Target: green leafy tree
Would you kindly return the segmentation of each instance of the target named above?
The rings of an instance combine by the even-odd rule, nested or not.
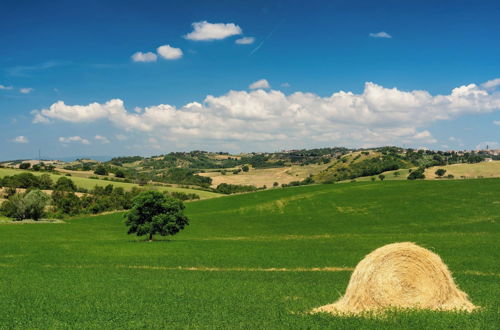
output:
[[[18,221],[22,220],[26,218],[26,205],[23,194],[17,194],[17,193],[11,196],[10,196],[8,200],[3,203],[1,209],[2,212],[5,216],[13,218]]]
[[[77,188],[73,181],[70,179],[66,177],[60,177],[57,181],[54,187],[55,190],[64,191],[68,191],[73,192],[77,190]]]
[[[408,176],[407,179],[410,180],[421,179],[425,179],[425,177],[424,170],[426,169],[421,167],[416,170],[412,171]]]
[[[248,172],[249,170],[249,166],[248,165],[244,165],[242,168],[243,172]]]
[[[24,194],[15,194],[10,197],[7,201],[2,204],[2,213],[19,221],[24,219],[28,219],[39,220],[44,214],[45,207],[50,199],[48,195],[41,191],[36,189]]]
[[[385,179],[385,175],[384,174],[380,174],[379,176],[378,174],[378,178],[382,181]]]
[[[51,198],[45,193],[40,190],[36,189],[27,193],[24,197],[25,204],[26,210],[26,217],[32,219],[36,221],[43,217],[45,212],[45,208]]]
[[[31,166],[31,164],[29,163],[21,163],[19,166],[20,169],[29,169]]]
[[[94,174],[99,175],[108,175],[108,171],[106,169],[103,165],[98,165],[94,171]]]
[[[129,226],[128,234],[136,233],[137,236],[148,235],[150,242],[155,234],[160,234],[161,236],[174,235],[184,228],[189,222],[188,218],[183,214],[184,204],[179,200],[156,191],[148,191],[141,193],[134,198],[132,208],[126,215],[126,225]]]
[[[440,168],[436,170],[435,173],[439,178],[443,177],[446,172],[446,170],[441,168]]]
[[[52,198],[53,204],[58,212],[65,214],[74,215],[79,214],[82,210],[82,204],[80,198],[73,192],[63,191],[59,190],[55,190],[52,194]]]
[[[125,178],[125,174],[123,170],[119,169],[117,169],[115,173],[115,177],[120,178]]]

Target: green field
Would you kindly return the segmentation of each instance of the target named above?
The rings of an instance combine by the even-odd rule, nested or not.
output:
[[[306,186],[271,190],[188,203],[186,210],[191,219],[190,226],[172,239],[147,242],[127,235],[121,213],[70,220],[65,224],[0,225],[0,328],[252,328],[269,329],[324,328],[419,329],[452,328],[495,329],[499,325],[500,236],[500,179],[481,179],[474,180],[396,181]],[[483,308],[471,314],[414,311],[394,313],[378,319],[307,314],[310,309],[335,301],[345,290],[352,268],[370,251],[385,244],[400,241],[411,241],[437,252],[448,265],[461,289],[468,293],[473,303]],[[347,267],[345,271],[328,271],[322,267]]]
[[[91,189],[96,186],[105,186],[111,184],[116,187],[121,187],[129,191],[133,187],[140,187],[139,185],[132,183],[120,182],[105,180],[93,179],[82,177],[73,176],[69,178],[78,186],[87,189]],[[157,186],[145,186],[142,188],[153,189],[157,189],[161,191],[175,191],[187,193],[194,193],[200,196],[201,199],[216,197],[221,196],[221,194],[211,192],[202,190],[182,188],[175,187]],[[25,171],[16,169],[4,168],[0,168],[0,177],[15,175],[23,172],[27,172],[31,173],[35,175],[41,175],[47,172],[43,172]],[[52,174],[48,173],[55,182],[62,175]]]

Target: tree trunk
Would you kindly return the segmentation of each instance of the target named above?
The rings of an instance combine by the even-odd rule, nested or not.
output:
[[[153,233],[150,233],[149,236],[149,241],[152,242],[153,240]]]

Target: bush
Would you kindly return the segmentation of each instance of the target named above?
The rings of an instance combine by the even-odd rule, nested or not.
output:
[[[21,163],[19,166],[20,169],[29,169],[31,166],[31,164],[29,163]]]

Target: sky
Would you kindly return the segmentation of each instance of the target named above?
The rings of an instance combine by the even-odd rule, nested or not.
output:
[[[364,148],[388,145],[446,150],[455,149],[500,148],[500,1],[334,1],[125,1],[1,1],[0,17],[0,160],[36,158],[40,149],[43,158],[101,155],[153,155],[192,150],[246,152],[338,146]]]

